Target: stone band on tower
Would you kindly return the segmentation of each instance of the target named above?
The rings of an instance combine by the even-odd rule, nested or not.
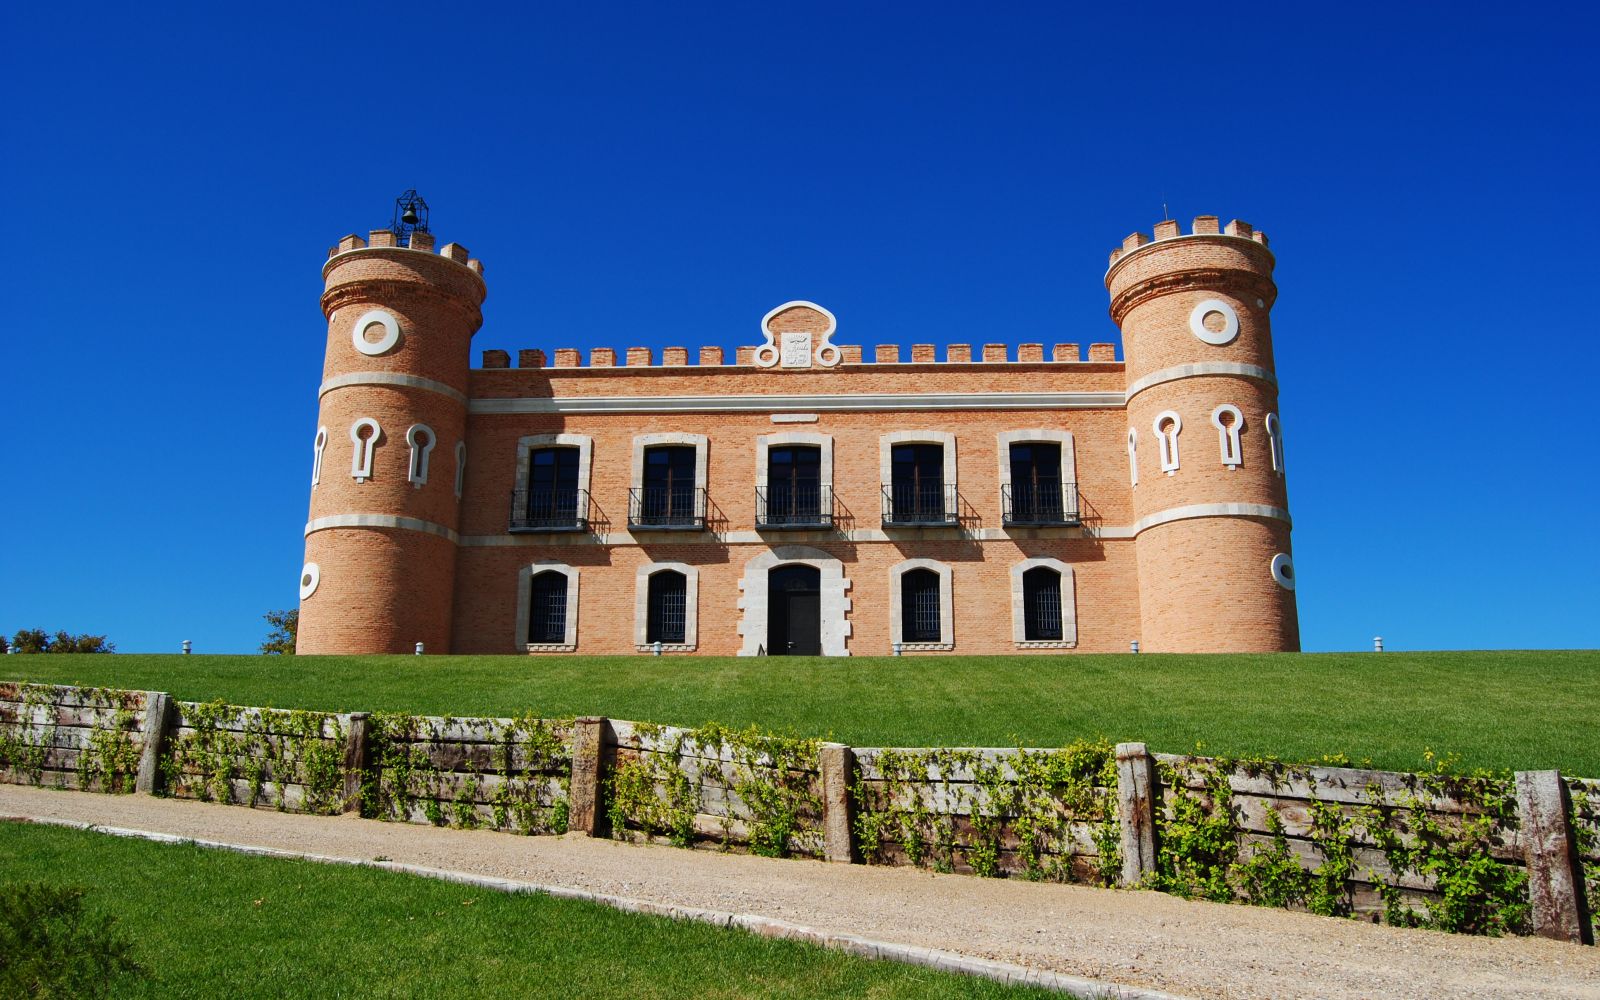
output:
[[[1269,319],[1276,292],[1265,235],[1236,220],[1221,229],[1216,216],[1200,216],[1188,236],[1171,220],[1155,226],[1155,240],[1133,233],[1113,255],[1105,280],[1111,299],[1111,315],[1122,331],[1126,364],[1129,473],[1132,479],[1143,649],[1153,652],[1223,652],[1299,650],[1299,641],[1281,427]]]
[[[351,234],[329,251],[322,304],[328,331],[315,452],[297,645],[298,653],[411,652],[418,641],[439,652],[450,649],[460,506],[465,484],[467,401],[471,339],[482,323],[480,308],[486,294],[481,264],[455,243],[433,253],[433,236],[423,230],[407,233],[409,246],[401,246],[394,231],[376,230],[365,240]]]

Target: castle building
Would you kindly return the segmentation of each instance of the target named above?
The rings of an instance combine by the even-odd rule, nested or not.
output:
[[[1225,652],[1299,649],[1283,441],[1268,319],[1276,293],[1266,236],[1245,223],[1200,216],[1186,235],[1170,220],[1123,240],[1104,275],[1126,360],[1109,344],[1036,344],[933,347],[878,345],[871,361],[839,339],[835,316],[817,303],[788,301],[761,318],[759,336],[728,359],[720,348],[644,348],[543,351],[482,351],[481,368],[470,365],[486,289],[482,265],[456,243],[437,250],[425,229],[344,237],[325,263],[326,355],[315,438],[297,650],[301,653],[480,653],[889,655],[1108,652]]]

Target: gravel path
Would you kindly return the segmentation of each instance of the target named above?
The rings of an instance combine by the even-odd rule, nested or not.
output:
[[[1259,908],[1183,901],[1166,895],[927,873],[913,869],[834,865],[629,845],[580,837],[521,837],[486,831],[463,831],[369,821],[350,816],[323,818],[140,796],[110,796],[0,785],[0,817],[50,818],[362,860],[382,858],[433,868],[542,883],[672,905],[763,916],[836,933],[943,950],[1098,980],[1197,997],[1419,998],[1424,997],[1600,997],[1600,949],[1530,938],[1488,939],[1385,927]]]

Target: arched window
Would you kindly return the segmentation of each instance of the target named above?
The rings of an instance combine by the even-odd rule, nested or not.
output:
[[[1078,636],[1075,596],[1075,573],[1070,565],[1053,557],[1033,557],[1013,565],[1010,570],[1012,625],[1012,636],[1017,648],[1076,648]]]
[[[939,642],[941,638],[940,589],[939,575],[931,569],[912,569],[901,576],[901,643],[918,643]]]
[[[568,577],[563,573],[553,569],[533,574],[530,584],[527,643],[531,645],[560,644],[567,642],[567,619]]]
[[[519,573],[516,630],[516,643],[531,653],[575,652],[578,644],[579,570],[571,566],[551,561],[542,561],[521,567]]]
[[[1024,572],[1023,580],[1024,641],[1060,641],[1063,635],[1062,621],[1061,574],[1051,567],[1039,566]]]
[[[686,643],[687,581],[685,575],[673,570],[662,570],[650,575],[648,582],[646,643],[681,644]]]

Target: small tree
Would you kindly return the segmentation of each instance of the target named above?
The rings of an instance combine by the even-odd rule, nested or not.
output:
[[[19,653],[44,653],[49,651],[50,643],[50,636],[41,629],[23,629],[17,631],[11,640],[11,646]]]
[[[272,628],[266,640],[260,647],[262,654],[294,654],[296,646],[299,609],[295,609],[269,611],[263,617]]]
[[[125,976],[139,977],[145,971],[132,959],[133,941],[116,927],[114,916],[85,913],[82,904],[83,889],[36,882],[0,884],[0,997],[106,997],[114,994]]]
[[[52,637],[42,629],[25,629],[17,631],[9,645],[18,653],[115,653],[115,646],[103,635],[80,634],[74,635],[60,630]],[[7,648],[0,638],[0,650]]]

